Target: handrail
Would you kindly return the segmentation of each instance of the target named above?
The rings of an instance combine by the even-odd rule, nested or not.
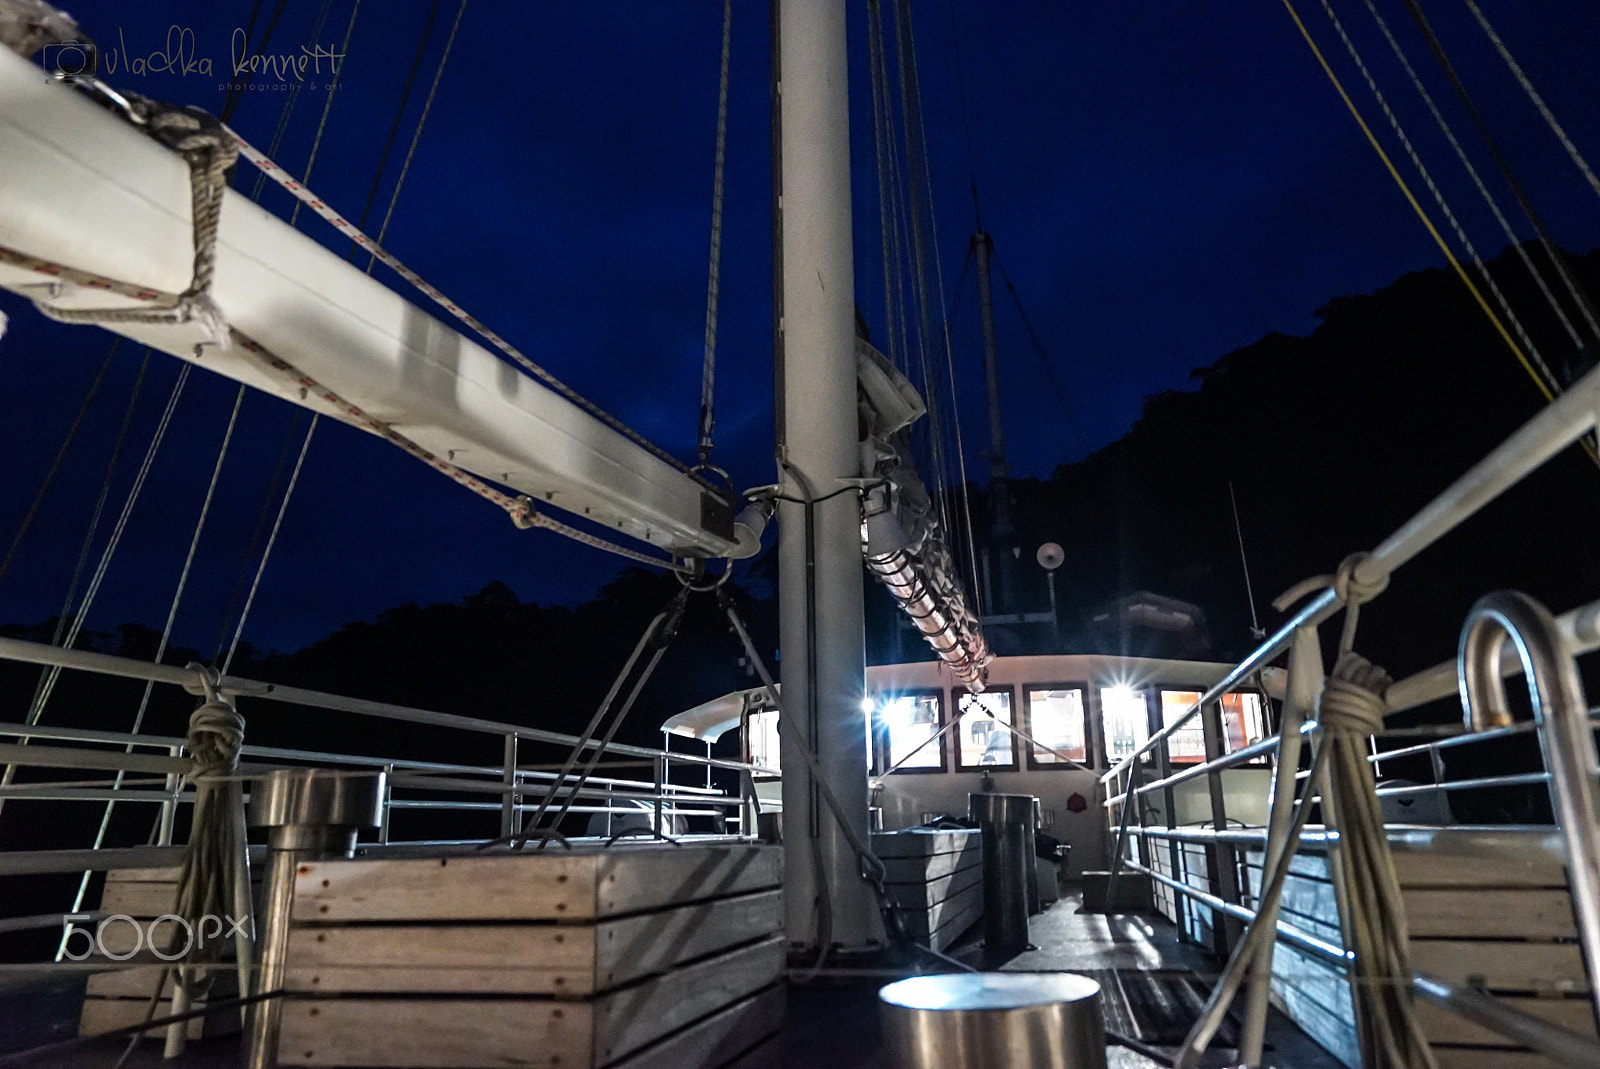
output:
[[[1354,576],[1358,582],[1376,582],[1385,578],[1539,466],[1594,428],[1600,413],[1600,369],[1592,369],[1448,487],[1375,548],[1355,567]],[[1296,629],[1326,622],[1342,605],[1330,588],[1313,598],[1175,721],[1163,727],[1100,778],[1109,783],[1133,762],[1187,724],[1207,702],[1215,701],[1289,647]]]
[[[440,712],[223,675],[217,683],[218,694],[258,698],[346,713],[502,736],[513,734],[531,741],[573,746],[582,741],[578,736],[481,718]],[[118,656],[0,637],[0,659],[97,673],[178,686],[189,693],[201,696],[195,671]],[[667,754],[674,763],[691,764],[742,771],[750,767],[740,762],[613,742],[604,747],[608,752],[653,759]],[[596,739],[585,742],[586,750],[601,747]],[[24,737],[41,733],[29,730]]]
[[[1529,596],[1504,590],[1483,597],[1472,608],[1463,627],[1459,650],[1459,680],[1465,723],[1474,730],[1511,723],[1500,667],[1504,639],[1511,639],[1523,664],[1550,785],[1553,810],[1564,837],[1569,882],[1580,943],[1592,971],[1600,959],[1600,764],[1575,659],[1563,650],[1561,636],[1550,613]],[[1600,984],[1591,983],[1591,999],[1600,1014]]]

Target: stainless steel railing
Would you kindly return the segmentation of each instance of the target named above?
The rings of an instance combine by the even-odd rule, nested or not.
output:
[[[440,728],[450,736],[499,738],[504,759],[499,765],[422,760],[381,753],[346,753],[246,743],[241,747],[239,775],[247,779],[279,767],[328,766],[382,770],[389,774],[374,845],[398,847],[481,840],[510,834],[548,797],[572,798],[571,813],[602,815],[601,837],[608,837],[624,817],[637,829],[641,820],[660,838],[685,818],[703,817],[715,830],[692,835],[696,839],[753,836],[756,831],[748,776],[772,770],[704,755],[618,743],[585,747],[602,753],[598,773],[583,782],[539,766],[533,758],[561,756],[581,742],[577,736],[503,722],[358,699],[226,676],[217,687],[222,694],[329,711],[384,722],[402,722]],[[10,800],[155,806],[150,847],[108,847],[100,837],[89,849],[14,850],[0,853],[0,875],[82,872],[78,900],[62,912],[0,920],[0,932],[58,926],[64,913],[79,913],[90,871],[179,864],[183,847],[173,845],[177,813],[195,797],[181,779],[190,766],[181,737],[38,724],[0,723],[0,765],[48,770],[46,779],[0,785],[0,807]],[[199,696],[198,676],[192,670],[0,637],[0,659],[177,686]],[[420,813],[433,814],[433,823],[458,833],[452,838],[405,836],[393,821]],[[714,774],[739,781],[725,789],[712,783]],[[631,768],[648,769],[645,775],[615,774]]]

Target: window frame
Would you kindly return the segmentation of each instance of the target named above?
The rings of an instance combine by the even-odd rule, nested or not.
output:
[[[1158,704],[1160,686],[1101,683],[1094,684],[1092,722],[1096,735],[1096,741],[1108,770],[1127,758],[1114,756],[1111,751],[1103,692],[1121,686],[1143,698],[1146,715],[1145,738],[1139,745],[1144,745],[1159,729],[1154,722],[1159,713]],[[1149,765],[1157,760],[1159,747],[1153,747],[1144,751],[1140,758],[1141,764]]]
[[[963,764],[961,757],[961,747],[959,735],[961,728],[959,721],[962,716],[960,697],[973,694],[967,687],[952,687],[950,693],[950,714],[958,721],[954,730],[958,737],[953,749],[954,769],[955,773],[1010,772],[1022,771],[1020,748],[1023,740],[1011,733],[1013,758],[1008,764],[982,764],[970,766]],[[1003,692],[1007,695],[1010,709],[1011,724],[1015,725],[1018,711],[1015,688],[1011,683],[987,688],[975,697]]]
[[[1034,729],[1031,691],[1078,690],[1082,697],[1081,705],[1085,756],[1081,763],[1088,768],[1097,769],[1095,735],[1090,700],[1090,684],[1086,681],[1052,682],[1029,683],[1020,685],[1022,700],[1023,730],[1036,739],[1039,733]],[[1059,761],[1043,762],[1036,755],[1034,745],[1028,742],[1027,770],[1034,771],[1074,770],[1072,766]]]
[[[1225,713],[1220,707],[1223,699],[1230,696],[1253,696],[1260,704],[1263,738],[1271,737],[1271,699],[1261,690],[1251,687],[1244,687],[1226,693],[1216,702],[1219,706],[1218,714],[1222,729],[1222,756],[1226,757],[1239,751],[1229,748]],[[1176,758],[1171,753],[1172,736],[1166,742],[1168,765],[1175,768],[1192,768],[1206,763],[1208,759],[1203,754],[1197,758]],[[1158,685],[1154,691],[1158,701],[1164,693],[1205,695],[1206,690],[1178,685]],[[1261,755],[1231,767],[1249,768],[1269,765],[1271,760],[1269,753]],[[1202,731],[1202,747],[1203,739],[1202,712],[1195,722],[1195,729]],[[1166,729],[1164,710],[1161,714],[1160,730]],[[1247,731],[1245,746],[1250,745]]]
[[[937,730],[942,731],[949,722],[947,718],[947,697],[944,688],[909,688],[888,692],[881,692],[874,695],[875,705],[881,705],[886,699],[934,697],[938,708]],[[902,767],[889,771],[876,772],[875,775],[924,774],[941,774],[948,771],[949,763],[948,743],[952,732],[943,730],[934,743],[938,747],[939,761],[938,766],[916,767]],[[878,768],[887,770],[891,764],[887,725],[877,723],[873,729],[874,756]]]

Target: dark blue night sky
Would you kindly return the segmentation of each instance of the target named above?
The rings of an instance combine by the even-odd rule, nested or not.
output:
[[[983,216],[1092,449],[1126,433],[1147,394],[1187,385],[1189,372],[1269,332],[1306,333],[1329,298],[1372,291],[1406,272],[1444,263],[1318,68],[1280,2],[984,3],[914,3],[946,299],[951,301],[974,220],[954,43],[957,39]],[[385,246],[556,374],[679,456],[693,455],[702,340],[721,4],[713,1],[573,3],[471,0]],[[400,602],[455,599],[496,578],[537,602],[581,602],[620,569],[612,559],[543,532],[517,532],[500,513],[375,438],[325,422],[319,430],[245,637],[259,646],[289,649]],[[735,3],[716,457],[743,487],[772,481],[767,5]],[[359,216],[429,11],[438,13],[369,229],[375,234],[458,0],[363,0],[312,188],[352,218]],[[197,370],[88,626],[163,622],[236,387]],[[108,334],[52,324],[6,293],[11,330],[0,343],[0,545],[9,544],[105,353]],[[112,85],[217,110],[233,31],[249,20],[250,2],[74,0],[71,12],[118,62]],[[1600,204],[1456,0],[1424,4],[1558,241],[1575,250],[1600,245]],[[38,622],[57,612],[141,356],[125,344],[0,593],[0,622]],[[298,414],[283,402],[249,395],[174,637],[210,652],[273,473]],[[1556,0],[1480,0],[1580,149],[1600,160],[1600,6]],[[1018,474],[1040,476],[1083,455],[1004,291],[998,297],[1008,451]],[[1498,253],[1504,241],[1357,0],[1334,3],[1481,252]],[[881,330],[882,306],[863,3],[852,3],[858,291],[869,326]],[[980,473],[984,426],[976,322],[963,313],[954,332],[969,472]],[[350,0],[288,0],[267,52],[297,52],[325,10],[319,43],[336,48],[350,16]],[[108,509],[118,507],[179,367],[160,353],[153,357]],[[1425,196],[1316,0],[1295,0],[1314,35],[1418,192]],[[1377,1],[1482,168],[1490,164],[1398,1]],[[303,170],[328,79],[308,74],[276,158],[293,173]],[[260,74],[231,125],[265,149],[291,92]],[[127,57],[165,51],[172,25],[193,30],[192,56],[210,59],[214,74],[129,73]],[[342,254],[347,243],[304,212],[299,226]],[[292,201],[269,186],[263,202],[286,215]],[[256,37],[277,5],[263,2]]]

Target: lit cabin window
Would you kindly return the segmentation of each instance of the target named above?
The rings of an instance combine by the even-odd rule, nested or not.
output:
[[[957,770],[1016,770],[1018,766],[1017,753],[1012,734],[1004,725],[1012,724],[1012,695],[1009,688],[994,688],[977,695],[958,689],[954,693],[959,715],[957,757]]]
[[[878,703],[876,713],[886,758],[885,768],[893,768],[897,771],[942,770],[944,766],[944,737],[936,738],[942,726],[942,701],[939,693],[897,695]]]
[[[1232,753],[1265,737],[1265,720],[1262,698],[1256,692],[1225,694],[1222,699],[1223,753]],[[1202,719],[1197,715],[1169,738],[1169,758],[1173,764],[1196,764],[1206,760]],[[1163,724],[1171,725],[1202,697],[1198,691],[1161,691]]]
[[[1085,694],[1081,687],[1036,687],[1026,689],[1026,730],[1036,744],[1031,747],[1030,767],[1068,767],[1062,758],[1081,763],[1089,762]]]
[[[779,716],[777,710],[760,710],[749,713],[746,731],[747,759],[750,763],[775,772],[780,769],[780,750],[778,724]]]
[[[1108,759],[1113,763],[1131,755],[1148,740],[1150,732],[1148,699],[1144,693],[1122,685],[1101,688],[1100,695],[1103,727]]]

